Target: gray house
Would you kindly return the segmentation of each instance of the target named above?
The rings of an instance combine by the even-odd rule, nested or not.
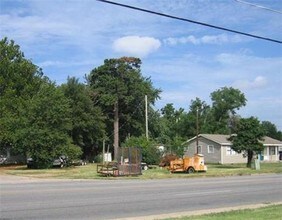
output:
[[[231,163],[247,163],[247,158],[243,156],[243,153],[238,153],[231,149],[232,143],[227,139],[231,136],[228,135],[212,134],[198,134],[198,153],[203,154],[205,158],[205,162],[210,163],[230,164]],[[264,151],[259,155],[260,161],[273,161],[273,162],[281,160],[282,162],[282,142],[266,136],[263,142],[264,147]],[[184,143],[185,149],[184,154],[187,156],[193,156],[197,151],[197,137],[195,136]]]

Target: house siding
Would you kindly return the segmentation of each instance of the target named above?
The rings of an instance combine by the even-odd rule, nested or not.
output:
[[[242,153],[238,153],[231,155],[228,154],[228,148],[231,146],[223,146],[221,147],[222,153],[222,159],[221,163],[223,164],[240,163],[247,163],[247,159],[245,156],[244,158]]]
[[[200,134],[198,140],[202,150],[200,153],[203,154],[207,163],[219,163],[223,164],[240,163],[247,163],[247,158],[241,153],[236,153],[230,150],[232,143],[228,140],[229,136],[228,135],[212,134]],[[269,137],[265,136],[263,141],[264,149],[259,157],[263,161],[269,161],[273,162],[282,161],[282,142]],[[184,154],[191,157],[196,153],[196,136],[186,142],[186,150]],[[208,146],[213,144],[214,148],[213,154],[208,152]]]
[[[199,137],[198,145],[201,146],[202,152],[198,152],[204,155],[204,159],[206,163],[221,163],[221,155],[220,146],[219,144],[207,139],[203,138],[204,137]],[[188,145],[185,152],[185,156],[187,156],[192,157],[196,152],[196,140],[194,140]],[[214,146],[214,151],[213,153],[209,153],[208,151],[208,147],[209,145],[212,146]]]
[[[279,161],[280,159],[280,155],[279,151],[281,151],[282,149],[282,147],[276,146],[265,146],[264,150],[261,152],[261,156],[260,159],[264,161],[275,162]],[[273,151],[274,149],[274,153]]]

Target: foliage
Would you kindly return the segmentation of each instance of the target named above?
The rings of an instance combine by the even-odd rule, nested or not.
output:
[[[206,102],[201,100],[198,98],[194,99],[196,100],[191,100],[191,102],[188,113],[182,117],[182,120],[180,120],[181,126],[180,124],[181,129],[181,133],[180,131],[182,137],[186,137],[186,140],[197,135],[197,113],[198,115],[198,119],[199,133],[211,133],[211,128],[213,123],[212,120],[211,110],[210,106],[206,104]]]
[[[31,99],[34,94],[38,91],[42,80],[42,71],[30,61],[24,58],[24,54],[20,50],[19,46],[12,41],[9,42],[7,38],[5,38],[0,41],[0,97],[0,143],[1,149],[11,148],[18,138],[16,135],[15,131],[21,123],[25,123],[25,119],[21,117],[27,104],[25,101]]]
[[[268,121],[262,121],[262,123],[261,124],[265,132],[266,136],[268,136],[275,139],[282,141],[282,132],[277,130],[277,127],[272,123]]]
[[[169,153],[173,153],[180,157],[182,157],[184,154],[184,148],[183,144],[186,140],[178,136],[176,136],[176,137],[172,139],[171,143],[168,150]]]
[[[150,164],[158,164],[160,160],[161,153],[154,142],[150,140],[147,140],[146,137],[142,136],[140,137],[131,137],[127,139],[123,145],[125,147],[141,147],[142,153],[142,161],[147,163]]]
[[[247,104],[245,95],[240,91],[231,87],[224,87],[215,91],[210,94],[212,105],[210,106],[204,101],[198,98],[191,100],[187,113],[183,108],[176,109],[170,102],[160,110],[154,110],[152,106],[159,97],[160,89],[154,88],[150,78],[143,77],[141,73],[141,60],[133,57],[124,57],[116,59],[106,59],[102,65],[92,70],[87,77],[87,85],[81,83],[75,78],[68,78],[66,83],[58,87],[42,74],[42,70],[25,57],[19,46],[5,38],[0,41],[0,152],[10,149],[14,153],[25,154],[34,158],[43,167],[60,154],[66,154],[70,157],[78,157],[83,150],[83,158],[93,158],[101,152],[101,142],[103,138],[110,143],[119,139],[117,146],[132,139],[145,149],[143,155],[147,162],[154,163],[158,160],[158,153],[155,148],[155,143],[165,145],[167,151],[181,156],[183,152],[182,142],[196,135],[198,125],[199,133],[211,133],[228,134],[241,132],[243,120],[235,112]],[[266,121],[261,124],[266,135],[282,141],[282,132],[277,130],[276,126],[270,122]],[[149,145],[144,137],[134,140],[134,137],[139,137],[145,134],[145,116],[144,95],[148,95],[149,134],[151,138]],[[260,149],[252,148],[256,153]],[[238,152],[245,150],[238,148]]]
[[[1,150],[9,148],[16,152],[27,155],[32,157],[35,163],[39,167],[46,167],[50,166],[52,160],[60,155],[65,153],[64,150],[66,147],[71,146],[71,140],[67,134],[71,129],[69,105],[68,100],[64,97],[63,93],[58,90],[56,86],[43,76],[41,70],[24,57],[18,46],[11,40],[10,44],[6,38],[1,41],[0,47],[1,55],[0,71],[1,69],[0,88],[1,92],[0,125],[1,132],[0,137],[0,142]],[[76,155],[80,152],[76,150]]]
[[[49,166],[51,161],[61,155],[65,155],[69,156],[66,151],[70,154],[71,150],[67,148],[72,146],[70,136],[69,138],[68,133],[71,129],[70,112],[68,101],[64,96],[62,92],[57,89],[54,84],[47,83],[43,83],[37,94],[30,99],[24,116],[27,122],[19,129],[17,131],[19,139],[15,146],[18,149],[25,152],[32,157],[35,163],[40,168]],[[75,149],[73,146],[71,149]]]
[[[81,83],[75,78],[68,78],[67,83],[62,85],[61,85],[60,89],[63,91],[64,95],[68,98],[70,106],[70,117],[72,128],[70,131],[70,135],[72,138],[74,144],[80,146],[83,151],[83,157],[88,159],[99,153],[98,152],[98,148],[96,146],[104,139],[105,133],[105,127],[104,120],[105,118],[102,114],[100,107],[94,106],[90,96],[91,92],[87,86]]]
[[[181,108],[177,110],[174,108],[172,103],[170,103],[160,110],[162,114],[160,120],[162,126],[162,130],[160,132],[159,136],[158,141],[166,146],[167,152],[176,154],[180,156],[183,155],[183,147],[181,147],[181,145],[185,140],[185,139],[181,137],[181,132],[183,124],[183,120],[185,113],[184,114],[184,109]]]
[[[150,79],[151,78],[144,78],[141,74],[141,60],[137,58],[127,57],[123,57],[118,59],[106,59],[103,64],[97,68],[93,69],[87,78],[90,86],[93,92],[93,101],[102,108],[103,113],[107,116],[107,136],[112,139],[114,135],[114,145],[118,145],[122,142],[129,136],[138,136],[144,134],[145,117],[144,108],[144,96],[148,95],[148,103],[153,104],[158,97],[160,90],[154,88]],[[117,151],[118,146],[115,146],[115,153]],[[114,123],[115,130],[112,129]],[[123,127],[120,131],[117,129]]]
[[[214,127],[212,133],[216,133],[225,134],[232,133],[232,131],[230,131],[229,124],[230,126],[229,120],[230,116],[234,116],[236,114],[236,110],[239,110],[241,107],[246,105],[246,100],[245,96],[240,90],[232,88],[233,87],[227,88],[229,87],[224,87],[211,93],[212,107],[213,123]]]
[[[230,137],[230,139],[228,139],[232,141],[232,149],[239,153],[244,152],[246,153],[248,159],[247,164],[248,167],[251,167],[251,163],[253,158],[254,153],[260,153],[263,149],[263,144],[259,141],[262,141],[264,136],[264,132],[262,127],[258,119],[253,117],[250,117],[250,118],[243,119],[245,118],[240,119],[236,132],[236,135]]]

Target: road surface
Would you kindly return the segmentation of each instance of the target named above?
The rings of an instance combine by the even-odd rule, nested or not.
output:
[[[134,218],[146,219],[146,216],[162,214],[162,217],[172,213],[240,206],[244,205],[268,203],[282,202],[282,174],[240,176],[216,178],[196,178],[176,179],[154,180],[51,180],[19,179],[9,180],[8,176],[1,176],[0,182],[1,198],[1,219],[111,219]]]

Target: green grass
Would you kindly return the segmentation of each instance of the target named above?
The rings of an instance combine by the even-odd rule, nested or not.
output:
[[[162,169],[156,166],[155,169],[150,169],[146,171],[143,171],[143,175],[135,177],[118,177],[121,178],[148,179],[178,178],[210,177],[224,176],[243,175],[261,174],[268,173],[282,173],[282,163],[261,163],[261,170],[257,170],[251,169],[246,167],[246,164],[234,164],[228,165],[208,164],[208,171],[191,174],[181,173],[175,173],[171,174],[168,170],[164,168]],[[97,164],[87,164],[89,165],[75,167],[47,169],[40,169],[36,170],[32,169],[27,169],[26,166],[20,166],[0,167],[0,174],[7,174],[40,178],[49,178],[72,179],[92,179],[111,178],[118,179],[115,177],[101,177],[97,172]]]
[[[197,216],[193,216],[176,218],[171,218],[165,220],[264,220],[268,219],[275,220],[281,220],[282,218],[281,214],[282,212],[282,205],[273,205],[265,207],[254,209],[248,209],[233,211],[219,213],[202,215]]]
[[[3,166],[0,170],[0,174],[6,174],[22,176],[30,177],[43,178],[48,178],[69,179],[93,179],[100,178],[96,171],[96,164],[88,164],[90,165],[73,167],[61,168],[39,169],[29,169],[25,166],[17,166],[9,167],[6,170]]]

